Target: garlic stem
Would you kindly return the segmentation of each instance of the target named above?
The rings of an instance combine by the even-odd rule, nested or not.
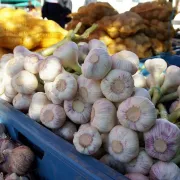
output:
[[[168,120],[174,123],[178,122],[177,121],[180,117],[180,109],[177,109],[177,110],[173,112],[168,116]]]
[[[163,102],[167,102],[172,100],[176,100],[178,97],[178,93],[176,92],[174,92],[172,93],[164,96],[158,101],[162,103]]]
[[[180,155],[177,156],[170,161],[178,165],[180,164]]]
[[[157,104],[159,105],[157,106],[159,110],[160,114],[160,117],[164,119],[168,119],[168,114],[166,109],[164,105],[160,103],[161,104]]]

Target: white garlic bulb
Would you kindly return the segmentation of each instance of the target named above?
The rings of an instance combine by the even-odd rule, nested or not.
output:
[[[133,96],[140,96],[148,98],[150,101],[151,99],[151,97],[148,91],[149,90],[147,90],[144,88],[137,87],[139,88],[135,87],[134,91]]]
[[[40,116],[40,120],[42,123],[43,124],[47,127],[51,129],[57,129],[61,127],[65,122],[66,118],[66,115],[64,110],[61,106],[53,104],[48,104],[46,105],[42,108]]]
[[[108,74],[101,82],[101,88],[102,92],[107,99],[113,102],[121,102],[127,98],[131,96],[134,90],[134,82],[132,76],[129,72],[121,71],[123,70],[113,69],[115,70],[111,70]]]
[[[88,43],[84,42],[80,42],[79,44],[78,42],[78,50],[79,48],[78,55],[78,61],[81,65],[83,63],[85,59],[89,52],[89,48]]]
[[[88,43],[89,47],[89,51],[90,50],[98,48],[101,48],[107,50],[107,48],[105,44],[101,41],[97,39],[91,39]]]
[[[0,61],[0,69],[4,69],[9,60],[10,60],[15,56],[11,53],[7,53],[9,54],[5,54],[1,56]]]
[[[136,87],[146,88],[146,86],[147,86],[145,77],[141,74],[138,73],[138,74],[133,75],[134,85]]]
[[[100,80],[104,78],[111,69],[112,63],[111,59],[106,50],[105,50],[101,48],[96,48],[98,49],[94,49],[90,50],[90,51],[85,59],[84,63],[82,65],[82,73],[86,78],[96,80]]]
[[[159,161],[152,165],[154,166],[151,167],[150,174],[150,180],[180,180],[180,170],[178,166],[172,162],[167,162]]]
[[[66,114],[69,118],[72,121],[77,124],[83,124],[89,122],[91,115],[92,105],[88,103],[85,103],[80,96],[76,96],[73,100],[68,100],[70,101],[65,100],[64,103],[64,109],[66,113]]]
[[[85,78],[83,75],[80,75],[77,80],[79,89],[78,88],[79,95],[83,98],[84,102],[86,102],[92,104],[97,100],[103,97],[103,96],[100,86],[100,81],[97,81],[90,79]]]
[[[94,154],[98,151],[101,146],[102,142],[101,137],[99,133],[96,128],[95,128],[91,126],[88,127],[79,129],[74,135],[73,143],[77,151],[83,154],[90,155]]]
[[[157,116],[155,107],[153,103],[148,99],[144,97],[139,96],[135,96],[127,99],[120,104],[118,108],[117,115],[119,121],[122,126],[123,124],[123,126],[137,131],[144,132],[148,130],[155,124]]]
[[[165,119],[157,119],[156,122],[156,124],[148,131],[144,133],[145,148],[147,153],[152,157],[163,161],[168,161],[172,159],[175,155],[177,151],[180,146],[180,131],[178,127],[174,124]]]
[[[145,152],[147,151],[141,150],[136,158],[129,162],[130,163],[125,164],[127,174],[128,173],[140,173],[144,175],[147,175],[149,173],[150,169],[153,164],[153,159]]]
[[[98,100],[93,104],[92,109],[91,116],[91,120],[90,124],[98,129],[98,131],[102,133],[106,133],[108,132],[115,126],[116,122],[116,109],[112,102],[104,98]]]
[[[114,158],[115,159],[121,162],[127,163],[128,162],[129,162],[136,157],[139,153],[139,143],[138,136],[136,132],[130,129],[124,127],[120,125],[117,125],[110,131],[108,139],[108,150],[109,154],[113,156]]]

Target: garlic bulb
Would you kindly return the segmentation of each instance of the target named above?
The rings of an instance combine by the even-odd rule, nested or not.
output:
[[[156,162],[151,168],[150,173],[150,180],[180,180],[180,170],[178,166],[172,162],[165,162],[160,161]]]
[[[180,109],[180,100],[176,100],[178,101],[174,101],[171,105],[169,109],[170,114],[171,113],[179,109]]]
[[[85,123],[87,124],[82,124],[79,126],[79,130],[82,128],[86,128],[92,125],[89,124],[91,123]]]
[[[105,50],[101,48],[91,49],[90,51],[86,58],[84,62],[84,64],[82,64],[82,73],[86,78],[96,80],[100,80],[104,78],[111,69],[112,63],[111,59],[106,50]]]
[[[155,124],[157,116],[155,107],[153,103],[148,99],[144,97],[136,96],[135,96],[127,99],[120,104],[117,112],[117,116],[120,123],[122,125],[127,128],[131,128],[130,129],[142,132],[144,132],[148,130]]]
[[[85,59],[89,52],[89,50],[88,43],[84,42],[80,42],[79,44],[78,42],[78,50],[79,48],[78,55],[78,61],[81,65],[83,63]]]
[[[57,75],[63,72],[63,68],[58,58],[54,56],[50,56],[48,57],[40,63],[39,70],[39,75],[42,80],[46,81],[50,81],[50,82],[54,81]]]
[[[40,120],[42,123],[43,124],[47,127],[53,129],[57,129],[61,127],[65,122],[66,118],[66,115],[64,110],[61,106],[53,104],[48,104],[46,105],[42,108],[40,116]]]
[[[138,69],[139,65],[139,59],[137,55],[130,51],[124,50],[122,51],[121,51],[111,56],[112,60],[112,69],[118,69],[126,71],[132,74],[132,75],[136,73]]]
[[[13,103],[12,101],[14,108],[15,108],[19,110],[28,110],[30,106],[32,98],[32,95],[27,95],[19,93],[13,98]]]
[[[139,154],[136,158],[129,162],[130,163],[125,164],[127,174],[128,173],[140,173],[144,175],[147,175],[149,173],[150,169],[153,164],[153,160],[152,159],[146,152],[147,151],[141,150],[139,153]]]
[[[133,96],[140,96],[148,98],[150,101],[151,99],[149,92],[144,88],[137,87],[139,88],[135,87],[134,91]]]
[[[4,93],[5,88],[4,85],[5,87],[4,83],[5,85],[5,81],[4,74],[5,74],[3,70],[0,70],[0,95]]]
[[[69,121],[66,121],[63,126],[58,129],[54,130],[53,132],[57,135],[65,139],[65,140],[72,141],[74,136],[74,133],[77,132],[77,128],[75,124]]]
[[[73,143],[77,151],[83,154],[90,155],[94,154],[98,151],[101,146],[102,142],[101,137],[99,133],[96,128],[95,128],[91,126],[88,127],[79,129],[74,135]]]
[[[11,83],[12,83],[12,87],[19,93],[26,94],[31,94],[37,89],[38,85],[38,81],[35,75],[27,71],[24,70],[20,72],[13,77]]]
[[[97,39],[91,39],[88,43],[89,47],[89,51],[90,50],[98,48],[101,48],[105,50],[107,50],[107,48],[105,44],[101,41]]]
[[[161,58],[153,58],[155,59],[150,59],[146,60],[144,64],[146,69],[147,69],[147,70],[151,75],[155,84],[155,86],[158,86],[159,88],[161,80],[159,79],[161,79],[160,76],[163,72],[164,71],[166,70],[167,66],[167,64],[165,60]]]
[[[9,54],[4,54],[0,59],[0,68],[3,69],[4,69],[9,60],[13,59],[14,55],[11,53],[7,53]]]
[[[139,143],[138,136],[136,132],[130,129],[124,127],[120,125],[117,125],[110,131],[108,139],[108,150],[109,154],[113,156],[114,159],[125,163],[129,162],[137,156],[139,152]]]
[[[121,70],[115,69],[113,70],[111,70],[108,74],[101,82],[101,88],[102,92],[107,99],[113,102],[121,102],[131,96],[134,90],[134,82],[132,77],[130,73]]]
[[[146,78],[146,83],[149,88],[155,87],[155,82],[151,74],[148,74]],[[165,75],[164,73],[161,73],[159,77],[159,79],[160,87],[162,85],[164,81]]]
[[[40,122],[40,115],[42,108],[46,105],[51,103],[48,99],[45,93],[41,92],[36,92],[38,93],[33,94],[31,103],[29,108],[29,112],[28,113],[30,117],[31,118],[36,121]]]
[[[92,105],[88,103],[83,102],[83,100],[80,96],[76,96],[74,99],[69,101],[65,100],[64,103],[64,109],[66,113],[66,114],[69,118],[72,121],[77,124],[83,124],[89,122],[91,115]]]
[[[14,58],[15,57],[23,57],[24,58],[29,55],[33,53],[32,52],[23,46],[19,46],[21,45],[17,46],[13,49]]]
[[[31,54],[27,56],[26,56],[24,60],[24,69],[28,71],[33,74],[35,74],[39,73],[39,68],[40,64],[44,58],[39,56],[36,54]]]
[[[141,74],[135,74],[134,76],[133,74],[134,86],[137,87],[146,88],[146,86],[147,86],[145,77]]]
[[[97,81],[90,79],[85,78],[83,75],[80,75],[77,80],[79,89],[78,91],[79,95],[83,98],[84,102],[86,102],[92,104],[97,100],[103,97],[103,96],[100,86],[100,81]]]
[[[149,131],[144,133],[145,147],[146,151],[151,157],[164,161],[168,161],[172,159],[175,155],[177,151],[180,146],[180,132],[178,127],[174,124],[165,119],[157,119],[156,122],[155,126],[152,127]]]
[[[97,128],[99,132],[103,133],[107,133],[108,132],[115,126],[116,122],[116,109],[112,102],[104,98],[98,100],[93,104],[91,114],[91,120],[90,124],[96,128]]]
[[[149,180],[149,178],[148,177],[143,175],[144,174],[136,173],[131,173],[124,175],[131,180]]]
[[[58,99],[63,100],[69,100],[73,99],[76,94],[77,90],[77,82],[75,78],[69,73],[63,73],[61,74],[60,74],[56,77],[54,82],[53,83],[52,92]]]
[[[120,162],[115,160],[111,155],[107,154],[103,156],[100,160],[101,162],[107,165],[121,173],[124,174],[125,172],[124,164]]]
[[[65,43],[55,50],[53,54],[55,56],[59,58],[57,59],[59,59],[61,63],[64,68],[70,68],[77,72],[81,73],[81,68],[78,62],[78,46],[75,42],[69,41]]]

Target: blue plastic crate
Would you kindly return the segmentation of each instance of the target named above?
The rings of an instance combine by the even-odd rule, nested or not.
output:
[[[31,170],[35,175],[37,180],[129,180],[126,177],[95,159],[89,156],[82,155],[75,150],[74,146],[61,138],[52,133],[51,131],[32,120],[27,116],[19,111],[14,109],[10,104],[0,99],[0,122],[5,124],[9,133],[13,140],[19,141],[28,146],[35,152],[36,156],[35,168]]]

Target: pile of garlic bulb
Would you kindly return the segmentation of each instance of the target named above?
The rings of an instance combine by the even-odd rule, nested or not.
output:
[[[97,159],[133,180],[180,180],[179,158],[180,138],[180,132],[178,119],[180,116],[180,105],[179,101],[180,95],[180,68],[176,66],[172,65],[168,67],[166,61],[162,59],[147,59],[144,65],[146,69],[150,74],[145,78],[139,70],[139,59],[137,55],[132,52],[125,50],[119,52],[111,56],[107,53],[107,47],[99,40],[94,39],[87,43],[84,42],[77,44],[71,41],[67,42],[55,50],[52,56],[44,57],[36,52],[31,52],[22,46],[18,46],[14,49],[13,54],[7,54],[2,57],[0,63],[0,97],[13,105],[17,109],[25,113],[32,119],[40,123],[59,136],[74,144],[76,150],[85,155],[91,155]],[[168,100],[175,100],[167,111],[164,103]]]

